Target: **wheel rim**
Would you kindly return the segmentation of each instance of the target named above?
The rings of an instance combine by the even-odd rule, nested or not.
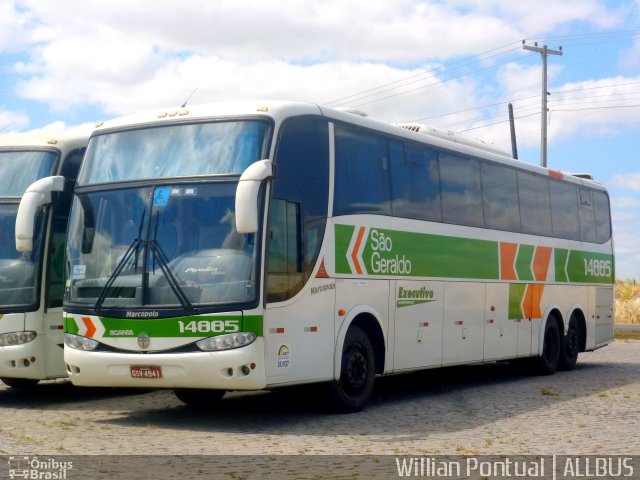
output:
[[[576,327],[570,324],[567,334],[567,344],[566,346],[568,355],[574,355],[578,350],[578,333]]]
[[[345,365],[344,371],[345,389],[351,392],[356,392],[364,387],[367,381],[368,373],[369,369],[367,360],[361,349],[352,346],[345,354]]]

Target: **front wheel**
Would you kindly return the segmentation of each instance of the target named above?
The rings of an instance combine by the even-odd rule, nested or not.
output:
[[[535,367],[538,372],[543,375],[551,375],[557,370],[561,353],[561,338],[560,333],[556,319],[553,317],[549,317],[546,322],[543,340],[543,348],[542,355],[536,359]]]
[[[26,389],[34,387],[39,383],[38,379],[13,378],[5,377],[0,378],[3,383],[12,388],[17,389]]]
[[[373,391],[375,376],[375,358],[372,344],[367,334],[360,327],[352,326],[348,330],[343,347],[341,365],[341,372],[340,379],[329,384],[329,399],[331,406],[339,412],[347,413],[361,411],[370,400]]]
[[[195,407],[202,408],[213,406],[220,401],[226,392],[225,390],[201,389],[175,389],[174,392],[177,398],[188,405]]]

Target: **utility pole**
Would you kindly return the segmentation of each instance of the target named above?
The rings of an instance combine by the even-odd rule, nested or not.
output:
[[[508,103],[508,109],[510,128],[511,139],[512,153],[512,157],[517,160],[518,158],[515,127],[515,122],[512,103]]]
[[[549,94],[547,90],[547,55],[563,55],[562,49],[561,45],[558,50],[554,50],[548,49],[547,44],[542,47],[539,47],[536,41],[533,46],[525,45],[525,40],[522,39],[523,49],[536,52],[541,54],[543,64],[542,75],[542,86],[541,137],[541,147],[540,166],[547,168],[547,97]]]

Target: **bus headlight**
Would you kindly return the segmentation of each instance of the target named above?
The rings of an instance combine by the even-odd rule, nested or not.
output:
[[[37,333],[33,331],[22,331],[20,332],[15,332],[0,334],[0,347],[7,346],[11,346],[24,344],[36,339]]]
[[[66,347],[68,347],[80,350],[91,351],[96,349],[99,344],[99,342],[89,338],[82,336],[66,333],[65,332],[64,339],[64,343]]]
[[[245,346],[251,344],[256,340],[257,336],[254,332],[241,332],[237,333],[216,336],[203,339],[196,342],[198,348],[204,351],[216,351],[233,349]]]

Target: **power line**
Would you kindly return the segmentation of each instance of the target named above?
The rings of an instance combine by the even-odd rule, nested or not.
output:
[[[358,98],[354,101],[358,101],[380,94],[385,93],[383,89],[387,87],[405,82],[424,75],[428,75],[427,77],[409,82],[390,89],[399,88],[432,78],[436,78],[436,74],[429,71],[423,71],[395,81],[348,95],[325,103],[327,105],[335,104],[353,98]],[[485,61],[495,57],[503,55],[519,49],[513,48],[488,56],[485,55],[504,48],[519,42],[509,42],[509,43],[490,49],[479,54],[456,61],[449,64],[442,70],[438,73],[442,74],[459,69],[472,64],[478,61]],[[382,90],[374,94],[369,93],[378,90]]]

